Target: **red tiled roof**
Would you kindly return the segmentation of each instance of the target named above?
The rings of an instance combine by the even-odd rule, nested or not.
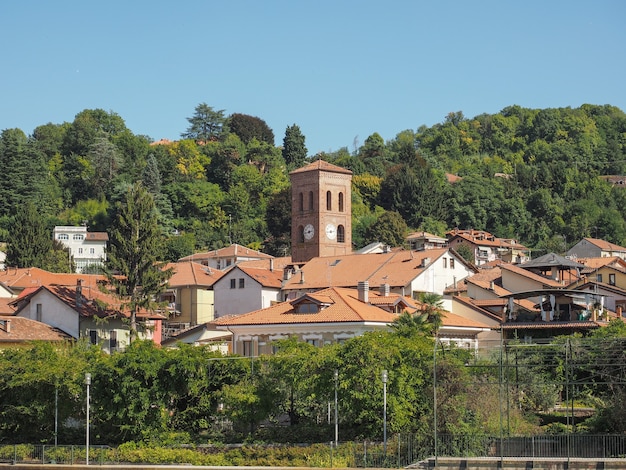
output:
[[[85,241],[107,241],[109,240],[108,233],[104,232],[87,232],[85,237]]]
[[[501,270],[506,270],[518,274],[533,280],[540,282],[544,285],[554,287],[564,287],[564,285],[559,281],[538,275],[526,269],[510,264],[501,264],[500,267]]]
[[[75,286],[68,286],[51,285],[47,286],[42,286],[35,290],[19,298],[15,302],[19,309],[35,295],[44,288],[60,300],[83,316],[88,317],[96,316],[101,318],[110,317],[123,317],[130,318],[130,311],[123,303],[123,301],[113,295],[102,292],[98,289],[82,285],[80,306],[77,306],[77,291]],[[137,314],[137,318],[150,319],[164,319],[162,315],[142,309]]]
[[[259,283],[261,286],[280,289],[282,285],[283,274],[282,270],[273,270],[243,266],[238,265],[237,268]]]
[[[271,255],[236,244],[232,244],[232,245],[207,252],[201,253],[196,253],[179,259],[178,261],[196,261],[204,259],[216,259],[228,257],[240,257],[245,258],[249,257],[253,258],[266,259],[272,258]]]
[[[294,324],[311,323],[371,322],[378,323],[392,323],[398,316],[388,312],[378,307],[358,301],[358,294],[357,289],[329,288],[301,297],[293,302],[281,302],[270,307],[234,317],[217,319],[214,324],[223,326],[232,325]],[[329,305],[315,313],[296,313],[294,306],[306,299]]]
[[[607,251],[617,251],[626,252],[626,248],[606,241],[601,239],[591,238],[585,238],[588,242],[596,246],[602,250]]]
[[[96,287],[98,284],[107,283],[107,278],[101,275],[89,274],[63,273],[52,273],[39,268],[8,268],[0,273],[0,281],[10,288],[19,290],[30,287],[36,287],[48,285],[57,285],[76,286],[79,280],[82,280],[82,285]]]
[[[357,286],[359,281],[368,281],[370,287],[376,287],[387,283],[393,288],[406,286],[424,270],[423,261],[428,258],[432,262],[449,250],[445,248],[422,251],[414,251],[402,250],[383,253],[353,254],[313,258],[302,267],[301,271],[294,274],[290,280],[285,283],[284,289],[303,289],[324,288],[329,286],[352,287]]]
[[[10,298],[0,297],[0,315],[13,315],[15,311],[14,306],[13,308],[10,304],[15,300],[14,298]]]
[[[479,246],[487,246],[499,248],[512,249],[523,251],[527,251],[529,249],[521,244],[509,239],[497,238],[488,232],[480,230],[460,230],[456,229],[451,231],[447,234],[450,240],[454,238],[460,238],[472,244]]]
[[[44,323],[33,320],[27,318],[11,316],[0,316],[0,344],[15,343],[22,343],[32,341],[64,341],[72,338],[63,332]]]
[[[311,171],[322,171],[339,173],[348,174],[352,174],[352,171],[348,170],[348,169],[331,164],[323,160],[319,159],[305,166],[292,171],[289,173],[292,174],[301,173]]]
[[[163,269],[173,269],[173,273],[168,282],[170,287],[193,286],[211,287],[219,279],[226,274],[222,271],[209,268],[199,263],[187,261],[188,262],[167,263]]]

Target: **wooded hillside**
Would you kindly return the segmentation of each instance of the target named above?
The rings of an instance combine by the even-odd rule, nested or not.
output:
[[[154,144],[152,137],[133,134],[120,115],[98,109],[80,111],[72,123],[42,124],[29,136],[19,129],[4,129],[0,135],[0,162],[3,169],[0,185],[0,240],[10,242],[11,221],[27,202],[33,203],[50,232],[54,225],[87,224],[93,231],[105,231],[109,225],[112,207],[132,182],[142,180],[155,199],[166,244],[163,260],[173,260],[199,250],[212,249],[234,242],[279,255],[289,254],[290,206],[288,172],[316,157],[353,170],[353,239],[358,248],[374,240],[391,243],[390,223],[396,232],[411,228],[439,234],[456,227],[486,230],[499,237],[514,238],[538,252],[561,252],[587,235],[622,245],[626,244],[626,187],[603,176],[626,174],[626,114],[614,106],[583,105],[579,108],[531,109],[511,105],[497,114],[467,118],[460,112],[450,113],[441,124],[401,131],[387,143],[375,132],[360,147],[307,156],[305,133],[295,124],[287,128],[280,144],[274,143],[274,132],[262,119],[238,113],[229,116],[203,103],[197,106],[178,142]]]

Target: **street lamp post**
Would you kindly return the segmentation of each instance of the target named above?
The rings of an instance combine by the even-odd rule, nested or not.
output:
[[[335,447],[339,446],[338,445],[338,390],[337,392],[338,384],[338,371],[336,368],[334,371],[334,406],[335,404],[334,413],[335,436]]]
[[[388,374],[387,370],[382,370],[382,379],[384,388],[383,391],[383,446],[384,454],[386,457],[387,445],[387,409],[386,411],[387,405],[387,386]]]
[[[90,424],[90,392],[91,376],[90,372],[85,374],[86,394],[86,465],[89,465],[89,446],[90,440],[89,436]]]

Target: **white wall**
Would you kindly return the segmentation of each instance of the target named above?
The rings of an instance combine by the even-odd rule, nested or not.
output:
[[[218,318],[227,315],[239,314],[246,313],[263,308],[263,304],[262,286],[238,268],[235,267],[215,283],[213,287],[215,299],[214,298],[215,318]],[[244,278],[244,288],[239,288],[239,280]],[[235,279],[235,287],[231,289],[231,279]]]
[[[29,304],[20,312],[18,316],[38,321],[37,314],[37,304],[41,304],[41,322],[59,329],[77,339],[80,333],[79,317],[78,313],[45,289],[41,289],[37,294],[32,297]]]

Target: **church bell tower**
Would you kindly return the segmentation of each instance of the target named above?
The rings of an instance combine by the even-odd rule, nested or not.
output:
[[[290,173],[292,210],[291,215],[291,236],[292,258],[294,263],[305,262],[315,257],[343,255],[352,253],[351,226],[351,186],[352,172],[348,170],[321,160],[317,160]]]

